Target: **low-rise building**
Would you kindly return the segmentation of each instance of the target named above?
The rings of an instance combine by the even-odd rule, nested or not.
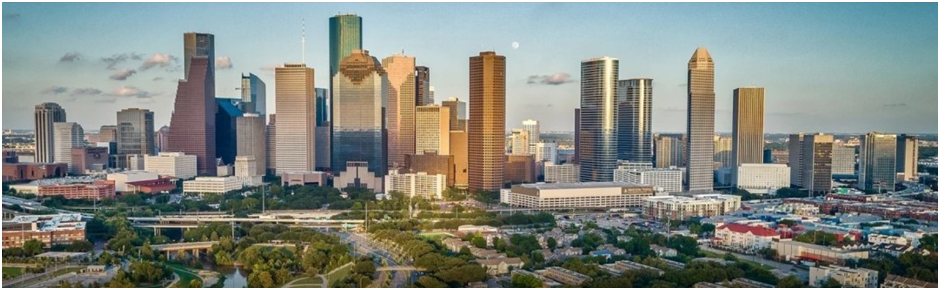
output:
[[[553,280],[568,285],[577,286],[591,279],[591,278],[587,276],[564,268],[558,267],[549,267],[543,270],[536,271],[536,273]]]
[[[762,249],[770,247],[773,239],[778,238],[778,236],[773,229],[762,226],[731,223],[722,225],[715,230],[715,236],[713,240],[713,244],[726,248],[730,248],[749,253],[754,253]]]
[[[899,276],[895,275],[889,274],[885,279],[880,288],[938,288],[938,284]]]
[[[549,288],[561,286],[562,284],[551,279],[545,277],[539,274],[528,271],[521,269],[515,269],[511,271],[511,276],[519,274],[524,275],[528,275],[534,277],[538,279],[543,282],[542,288]]]
[[[563,259],[571,257],[581,256],[583,254],[583,250],[581,248],[573,247],[568,247],[566,248],[560,248],[556,249],[554,253],[554,257],[558,259]]]
[[[163,177],[153,180],[145,180],[129,182],[125,183],[127,193],[136,193],[155,194],[173,191],[177,189],[177,185],[174,180],[168,177]]]
[[[785,239],[776,239],[772,241],[771,248],[777,251],[778,257],[787,261],[799,261],[803,260],[816,262],[827,263],[841,264],[848,260],[868,259],[869,255],[869,250],[857,250],[843,249],[801,242]]]
[[[675,167],[667,168],[638,168],[630,166],[622,166],[614,171],[614,182],[626,182],[641,185],[649,185],[653,186],[656,192],[665,192],[669,193],[682,192],[683,173],[680,169]]]
[[[659,275],[663,275],[664,271],[658,268],[645,265],[626,260],[622,260],[611,264],[602,265],[602,268],[608,271],[613,274],[620,275],[627,271],[640,270],[647,270],[656,272]]]
[[[57,244],[70,244],[75,241],[80,241],[85,240],[85,231],[86,223],[82,221],[81,214],[52,214],[50,215],[30,215],[16,216],[12,220],[3,222],[2,227],[2,244],[3,248],[20,247],[27,241],[33,239],[41,241],[45,247],[50,247]]]
[[[471,246],[471,244],[458,238],[449,238],[442,240],[442,243],[448,250],[457,253],[458,251],[459,253],[462,248]]]
[[[133,182],[157,180],[159,177],[157,173],[146,171],[136,170],[131,171],[125,171],[116,173],[112,173],[107,175],[107,180],[114,182],[116,192],[121,193],[129,192],[129,190],[134,188],[129,188],[127,184]]]
[[[39,197],[52,196],[61,196],[67,199],[101,200],[107,198],[115,197],[115,185],[108,181],[99,180],[92,183],[64,184],[42,185],[39,186],[37,196]]]
[[[307,172],[288,172],[282,173],[281,178],[281,185],[284,186],[304,185],[315,186],[325,186],[327,182],[327,176],[325,172],[315,171],[309,171]]]
[[[745,278],[736,278],[729,283],[734,287],[743,288],[774,288],[776,286],[765,283]]]
[[[690,197],[676,196],[655,196],[644,198],[642,212],[646,218],[660,221],[667,220],[683,220],[693,217],[707,217],[718,216],[733,212],[739,209],[741,205],[741,197],[733,195],[709,194],[703,195],[695,195]]]
[[[906,245],[910,244],[907,238],[898,236],[894,236],[879,234],[870,234],[868,237],[868,242],[874,244],[883,244],[902,245]]]
[[[653,188],[649,186],[618,182],[587,182],[583,183],[526,184],[512,186],[505,196],[501,196],[501,202],[514,207],[548,209],[603,209],[641,207],[643,199],[653,195]]]
[[[446,175],[440,174],[430,174],[422,172],[416,173],[399,173],[398,170],[393,169],[385,177],[385,186],[387,192],[397,191],[408,197],[412,197],[417,196],[429,199],[442,199],[444,190],[446,189]]]
[[[186,180],[197,176],[197,160],[196,155],[190,155],[179,152],[162,152],[155,156],[147,155],[144,159],[144,170],[155,173],[162,176],[168,176]]]
[[[18,163],[3,163],[2,167],[2,182],[12,182],[36,180],[40,179],[49,178],[63,177],[68,175],[68,163],[41,163],[22,162]]]
[[[510,268],[517,269],[521,269],[524,263],[520,258],[516,257],[512,258],[484,259],[480,259],[474,260],[483,267],[487,269],[487,273],[493,276],[504,275],[510,272]]]
[[[809,284],[814,287],[819,287],[829,279],[833,279],[840,283],[843,287],[870,288],[878,288],[878,271],[862,268],[852,268],[840,266],[816,266],[810,268],[809,280]]]
[[[193,180],[183,182],[183,192],[186,194],[224,194],[233,191],[239,190],[245,187],[247,181],[242,178],[231,176],[225,177],[198,177]]]
[[[544,181],[547,183],[575,183],[579,182],[579,165],[575,164],[562,164],[560,165],[547,162],[544,166]]]
[[[674,257],[678,255],[677,250],[670,248],[657,245],[650,245],[650,249],[659,257]]]
[[[790,186],[790,167],[783,164],[771,164],[748,163],[737,166],[737,188],[746,190],[751,193],[758,194],[772,194],[777,190],[781,188],[785,188]]]

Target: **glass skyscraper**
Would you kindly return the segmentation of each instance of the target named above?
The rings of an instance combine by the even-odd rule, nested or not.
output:
[[[713,162],[714,148],[713,139],[715,132],[715,115],[714,62],[706,48],[701,47],[696,49],[688,64],[688,92],[686,156],[687,171],[686,176],[687,185],[686,190],[692,192],[711,192],[713,188]]]
[[[617,106],[618,59],[609,57],[602,57],[582,61],[581,66],[581,89],[579,146],[580,182],[604,182],[613,181],[613,174],[617,166],[618,111]]]
[[[242,81],[241,90],[242,100],[240,106],[240,110],[244,113],[256,113],[263,117],[266,115],[266,86],[264,82],[254,74],[249,73],[249,75],[242,75]]]
[[[653,91],[651,78],[638,78],[618,81],[618,159],[634,162],[652,162],[652,135],[651,128],[652,96]]]
[[[874,191],[879,192],[894,191],[896,176],[897,135],[873,132],[860,136],[861,143],[860,147],[859,170],[859,188],[870,192]]]
[[[354,50],[352,54],[343,59],[332,82],[333,92],[331,124],[333,128],[331,161],[333,173],[339,173],[346,170],[348,162],[367,162],[369,171],[380,177],[386,175],[387,165],[385,118],[385,100],[383,94],[383,85],[388,82],[386,73],[377,59],[369,55],[368,51]]]

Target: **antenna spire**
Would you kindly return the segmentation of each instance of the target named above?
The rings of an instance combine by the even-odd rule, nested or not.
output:
[[[302,63],[306,64],[306,19],[302,19]]]

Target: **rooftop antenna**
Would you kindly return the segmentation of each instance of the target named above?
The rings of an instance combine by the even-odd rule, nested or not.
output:
[[[306,64],[306,19],[302,19],[302,63]]]

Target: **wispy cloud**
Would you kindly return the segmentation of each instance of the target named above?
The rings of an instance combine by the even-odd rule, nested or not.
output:
[[[231,69],[233,66],[233,64],[231,60],[228,56],[221,56],[216,58],[215,63],[215,68],[221,70]]]
[[[67,92],[69,90],[65,87],[59,86],[51,86],[42,90],[41,93],[46,94],[57,95],[62,94]]]
[[[167,67],[179,61],[177,57],[167,54],[162,54],[158,53],[153,55],[144,61],[141,65],[139,69],[143,71],[143,70],[147,70],[156,67]]]
[[[151,80],[154,81],[160,81],[165,79],[162,77],[155,77]]]
[[[565,73],[557,73],[550,75],[532,75],[528,77],[527,84],[532,84],[555,85],[559,85],[567,83],[570,83],[574,81],[569,74]]]
[[[83,59],[81,54],[77,52],[69,52],[71,53],[67,53],[60,58],[59,63],[70,63],[80,61]]]
[[[137,71],[132,69],[123,69],[111,75],[109,78],[113,80],[125,80],[129,77],[137,73]]]
[[[151,93],[132,86],[122,86],[112,91],[108,96],[119,97],[128,97],[145,98],[149,98],[155,95]]]
[[[99,95],[103,92],[99,89],[87,87],[89,88],[77,88],[72,91],[70,95],[75,96],[80,96],[85,95],[83,96]]]

